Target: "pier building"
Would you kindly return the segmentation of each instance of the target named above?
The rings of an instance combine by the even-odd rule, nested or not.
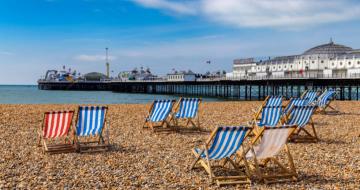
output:
[[[233,71],[230,77],[237,78],[298,78],[307,77],[320,78],[345,77],[350,77],[360,75],[360,49],[354,49],[340,44],[336,44],[331,39],[329,43],[320,45],[309,49],[299,55],[280,56],[264,60],[255,60],[254,58],[240,59],[235,59],[233,63]]]

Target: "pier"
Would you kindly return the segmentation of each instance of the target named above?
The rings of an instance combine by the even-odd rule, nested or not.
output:
[[[39,81],[38,88],[42,90],[99,90],[104,91],[104,90],[116,92],[129,93],[163,94],[174,95],[192,96],[213,97],[237,100],[262,100],[269,95],[280,95],[285,97],[288,99],[292,97],[299,97],[306,89],[313,89],[313,90],[330,88],[336,90],[337,94],[336,98],[339,100],[359,100],[359,96],[360,78],[308,78],[288,79],[285,78],[281,79],[241,80],[223,80],[219,79],[209,80],[187,81],[117,81],[95,82],[53,82]]]

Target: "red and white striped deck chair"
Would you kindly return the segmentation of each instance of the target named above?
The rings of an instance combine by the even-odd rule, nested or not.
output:
[[[43,122],[38,132],[39,136],[39,140],[38,143],[40,147],[43,143],[43,151],[49,153],[61,153],[74,152],[76,147],[73,145],[73,140],[69,139],[69,132],[71,129],[72,122],[74,114],[74,111],[52,111],[50,112],[45,112]]]

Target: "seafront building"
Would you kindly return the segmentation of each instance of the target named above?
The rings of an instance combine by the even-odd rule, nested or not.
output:
[[[195,81],[196,79],[196,74],[190,70],[188,71],[175,71],[171,73],[167,74],[167,81]]]
[[[299,55],[281,56],[264,60],[255,60],[254,58],[240,59],[235,59],[233,63],[233,72],[228,74],[226,78],[239,79],[248,78],[252,79],[261,78],[259,79],[268,78],[333,78],[331,77],[343,78],[360,77],[360,49],[355,49],[343,45],[335,44],[331,39],[329,43],[317,46],[310,49]]]

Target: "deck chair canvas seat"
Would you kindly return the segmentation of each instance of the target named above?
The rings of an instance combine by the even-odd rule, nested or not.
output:
[[[194,127],[200,128],[200,124],[199,109],[201,102],[201,98],[183,98],[181,97],[175,107],[175,112],[172,117],[173,120],[175,125],[178,126],[179,124],[179,120],[186,120],[186,124],[185,127],[187,127],[190,123]]]
[[[50,154],[57,153],[62,153],[75,152],[75,147],[73,143],[73,139],[70,138],[71,132],[70,134],[71,129],[72,121],[74,115],[74,111],[53,111],[51,112],[45,112],[43,121],[42,125],[38,131],[39,138],[38,145],[43,145],[43,151]]]
[[[307,100],[306,100],[299,98],[291,98],[288,103],[285,107],[284,110],[284,114],[288,114],[292,107],[295,106],[305,106],[307,104]]]
[[[254,117],[252,122],[250,122],[252,125],[254,129],[253,131],[256,135],[259,132],[260,128],[265,127],[263,126],[271,127],[275,127],[280,123],[283,116],[283,107],[281,106],[264,106],[261,111],[261,117]]]
[[[308,141],[317,142],[318,140],[317,134],[315,128],[314,121],[313,123],[312,117],[316,109],[316,106],[294,106],[291,110],[287,117],[287,121],[284,123],[287,125],[296,125],[297,129],[290,138],[290,140],[295,141],[301,141],[305,142]],[[304,127],[309,126],[310,126],[312,130],[312,134]],[[305,135],[299,135],[302,131]]]
[[[108,107],[104,106],[79,106],[78,111],[77,123],[75,133],[75,140],[77,147],[78,152],[90,152],[105,151],[109,150],[110,146],[109,137],[110,124],[106,117],[107,117]],[[105,130],[105,134],[103,133]]]
[[[262,128],[261,132],[253,139],[251,143],[251,147],[246,150],[246,158],[251,169],[251,174],[255,174],[262,181],[266,183],[271,183],[293,181],[297,181],[297,175],[292,156],[290,152],[289,148],[286,143],[289,136],[293,133],[297,126],[283,126],[281,127],[266,127]],[[285,150],[287,157],[288,163],[286,164],[281,163],[277,156],[283,151],[281,150]],[[274,171],[274,169],[281,170],[279,171]]]
[[[218,127],[211,133],[210,137],[202,148],[195,148],[191,150],[195,156],[195,160],[192,164],[190,169],[194,169],[196,164],[200,164],[205,170],[209,175],[211,182],[215,181],[218,185],[233,184],[246,184],[250,183],[250,175],[248,166],[245,159],[244,166],[244,172],[241,172],[241,168],[233,160],[235,156],[240,158],[245,156],[243,150],[242,145],[244,141],[252,129],[251,127],[239,126],[234,127]],[[228,170],[234,169],[238,174],[229,176],[217,176],[215,168],[217,167],[225,168]],[[225,167],[228,163],[228,168]],[[242,152],[239,151],[241,147]],[[218,163],[216,166],[216,161]]]
[[[150,128],[153,130],[158,127],[163,127],[170,126],[170,115],[172,111],[175,100],[155,100],[152,104],[149,110],[148,114],[145,119],[145,124],[144,122],[143,128]]]
[[[254,112],[254,118],[258,119],[260,116],[262,112],[264,107],[277,107],[282,106],[283,101],[283,97],[281,96],[267,96],[258,110],[258,111],[253,110]]]
[[[333,90],[326,90],[319,98],[318,102],[315,104],[317,105],[319,110],[318,112],[322,113],[326,113],[326,109],[328,108],[332,109],[332,110],[337,112],[337,110],[329,104],[335,99],[336,92]]]
[[[306,92],[302,99],[306,100],[306,105],[310,105],[317,101],[318,95],[318,91],[312,90],[308,90],[310,91],[306,91]]]

